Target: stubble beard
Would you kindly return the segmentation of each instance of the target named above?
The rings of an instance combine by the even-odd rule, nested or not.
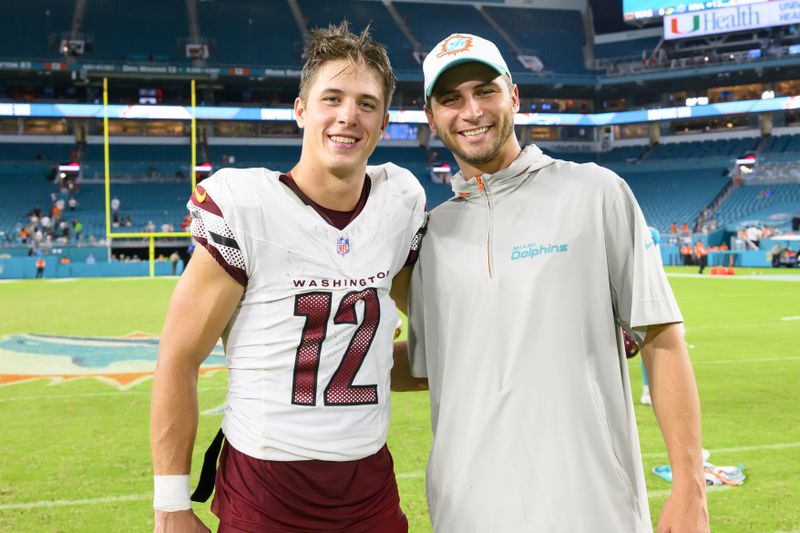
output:
[[[495,141],[489,148],[470,153],[462,149],[459,144],[457,139],[458,133],[453,135],[449,134],[440,137],[440,139],[447,149],[451,151],[458,159],[473,166],[487,163],[495,159],[501,152],[503,147],[508,140],[514,133],[513,114],[511,119],[506,118],[500,125],[501,128]]]

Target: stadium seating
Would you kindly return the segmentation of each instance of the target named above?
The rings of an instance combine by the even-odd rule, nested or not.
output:
[[[75,148],[74,143],[0,143],[0,161],[7,163],[23,163],[30,164],[38,161],[47,166],[48,170],[51,162],[63,163],[68,161],[72,152]]]
[[[598,154],[598,163],[619,163],[634,162],[638,161],[649,147],[648,145],[638,145],[634,146],[617,147],[607,152],[602,152]]]
[[[723,175],[724,168],[687,170],[660,170],[649,172],[642,172],[633,167],[621,167],[617,170],[630,186],[642,209],[647,223],[663,233],[668,232],[672,222],[691,224],[698,215],[729,181],[728,177]]]
[[[243,168],[256,167],[264,167],[279,171],[289,171],[299,160],[301,150],[299,144],[290,146],[252,145],[238,145],[234,146],[224,145],[210,145],[208,149],[210,161],[216,169],[223,167]],[[232,157],[233,163],[227,160]]]
[[[237,65],[267,65],[300,68],[303,43],[302,36],[286,2],[265,2],[261,0],[216,0],[212,2],[198,2],[197,7],[201,35],[215,41],[215,52],[210,59],[210,63],[217,63]],[[184,6],[183,2],[174,2],[179,6]]]
[[[607,43],[595,44],[594,53],[596,59],[607,59],[641,57],[643,52],[650,54],[661,39],[661,37],[646,37],[648,38],[630,39]]]
[[[674,222],[691,224],[730,179],[726,174],[731,158],[758,147],[759,138],[746,138],[656,145],[647,158],[649,147],[645,145],[618,147],[603,153],[550,153],[555,157],[578,162],[594,162],[610,166],[630,184],[649,223],[663,232]],[[133,217],[132,231],[140,231],[149,220],[159,229],[162,223],[169,222],[178,228],[185,213],[185,203],[189,195],[188,145],[156,145],[122,144],[118,140],[111,145],[112,193],[122,201],[121,215]],[[51,161],[66,161],[74,147],[70,144],[0,144],[0,159],[7,163],[0,172],[0,179],[13,205],[21,207],[16,211],[6,210],[0,218],[0,231],[12,232],[34,205],[48,207],[53,185],[44,178],[50,173]],[[775,184],[795,176],[794,166],[762,164],[753,179],[770,177],[771,182],[737,188],[723,204],[715,218],[722,224],[738,220],[778,204],[800,202],[800,184],[788,185]],[[301,145],[227,145],[211,144],[206,153],[215,170],[224,167],[265,167],[283,171],[289,170],[299,159]],[[85,235],[103,236],[105,230],[105,195],[102,183],[90,179],[102,177],[102,145],[91,144],[86,147],[83,160],[84,176],[90,180],[82,184],[76,216],[85,226]],[[453,196],[449,186],[430,180],[431,171],[428,152],[415,146],[402,147],[379,144],[369,163],[378,164],[391,161],[410,170],[427,191],[429,209]],[[800,135],[769,141],[774,150],[792,148]],[[445,148],[433,148],[438,154],[437,161],[450,164],[455,173],[458,166]],[[181,172],[183,180],[175,180],[175,172]]]
[[[580,12],[576,10],[564,10],[498,7],[491,6],[483,8],[507,33],[511,38],[523,51],[537,55],[542,61],[546,71],[575,74],[591,74],[584,65],[582,48],[585,43],[584,34]],[[513,72],[515,67],[509,65]],[[506,58],[510,55],[504,52]]]
[[[146,177],[155,178],[175,178],[181,175],[186,178],[190,177],[189,168],[191,156],[188,144],[177,145],[169,144],[160,145],[144,144],[121,144],[113,141],[109,148],[111,164],[110,170],[112,178],[133,179],[138,179]],[[88,179],[104,179],[104,157],[102,144],[87,144],[82,160],[83,170],[83,176]]]
[[[6,7],[13,10],[13,14],[9,12],[9,23],[3,29],[3,36],[0,40],[0,57],[15,59],[34,59],[57,58],[61,55],[57,49],[58,42],[50,42],[48,37],[52,34],[69,33],[71,26],[74,6],[74,2],[50,0],[25,0]]]
[[[185,51],[179,49],[179,39],[187,37],[189,33],[186,7],[184,2],[165,2],[161,0],[137,0],[135,4],[129,3],[123,8],[118,0],[87,0],[84,15],[83,32],[94,36],[94,50],[85,54],[85,58],[138,62],[159,62],[177,64],[188,62],[185,56]]]
[[[413,57],[413,47],[392,18],[384,4],[380,2],[350,1],[329,2],[325,0],[301,0],[299,4],[302,12],[308,20],[307,28],[324,27],[331,23],[338,23],[345,19],[349,21],[353,30],[359,32],[369,24],[372,29],[372,35],[387,47],[392,65],[394,69],[420,70],[420,65]]]
[[[795,135],[771,136],[765,145],[760,151],[760,153],[767,154],[790,153],[795,153],[800,152],[800,134]]]
[[[17,172],[4,168],[0,173],[0,186],[3,192],[3,202],[4,208],[0,210],[0,231],[10,234],[14,234],[18,223],[27,223],[27,213],[37,206],[44,211],[50,207],[50,193],[54,190],[53,185],[42,177],[34,179],[28,172]]]
[[[782,184],[747,186],[741,186],[736,188],[722,205],[716,214],[716,218],[721,225],[737,222],[754,214],[782,204],[800,204],[800,183]]]
[[[488,23],[474,6],[470,5],[440,4],[423,4],[399,2],[393,5],[404,18],[412,33],[422,45],[426,53],[449,34],[458,32],[475,34],[490,40],[498,46],[512,72],[525,70],[521,63],[516,59],[517,54],[501,35]]]
[[[726,139],[710,140],[699,142],[684,142],[655,145],[647,159],[652,160],[663,160],[674,159],[681,160],[717,157],[726,158],[735,158],[748,152],[753,151],[759,146],[760,138],[743,138],[741,139]]]

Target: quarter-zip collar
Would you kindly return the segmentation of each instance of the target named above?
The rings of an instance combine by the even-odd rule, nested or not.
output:
[[[541,149],[535,145],[529,145],[521,151],[520,155],[507,167],[493,174],[482,174],[479,179],[466,180],[460,170],[451,180],[451,186],[456,196],[471,201],[481,201],[480,194],[486,190],[491,190],[491,194],[495,201],[509,194],[518,187],[531,172],[538,170],[552,163],[554,159],[542,153]]]

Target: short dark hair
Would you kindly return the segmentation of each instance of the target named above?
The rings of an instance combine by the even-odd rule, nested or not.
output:
[[[384,111],[388,110],[395,88],[395,79],[385,46],[371,39],[369,25],[358,35],[351,33],[348,20],[343,20],[339,25],[330,24],[327,28],[318,28],[311,31],[311,36],[305,48],[303,55],[304,63],[301,74],[299,91],[301,99],[305,100],[309,89],[322,65],[328,61],[341,60],[346,60],[355,64],[363,63],[375,72],[382,84],[385,103]]]

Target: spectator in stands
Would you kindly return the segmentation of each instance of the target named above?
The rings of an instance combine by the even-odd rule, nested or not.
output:
[[[112,216],[116,214],[117,216],[119,213],[119,211],[121,203],[118,197],[114,196],[111,200],[110,202],[110,206],[112,214]]]
[[[680,228],[682,237],[683,236],[687,236],[690,235],[690,231],[689,227],[687,223],[683,223]]]
[[[73,231],[76,241],[80,241],[82,237],[83,227],[82,223],[76,219],[72,219],[72,225]]]
[[[37,259],[35,264],[36,268],[36,278],[43,278],[46,264],[46,262],[43,256],[39,256]]]
[[[178,263],[180,259],[179,255],[177,251],[173,251],[171,255],[169,257],[172,267],[172,276],[177,275],[177,271]]]
[[[69,200],[68,201],[68,206],[71,211],[75,211],[78,204],[77,200],[74,196],[70,196]]]
[[[703,274],[704,269],[707,265],[707,252],[703,244],[702,240],[698,240],[694,246],[694,255],[696,263],[699,267],[699,274]]]
[[[453,34],[435,47],[424,60],[426,116],[431,127],[454,156],[461,171],[451,180],[457,198],[433,210],[413,275],[409,300],[409,350],[415,375],[429,377],[434,438],[427,471],[428,502],[434,531],[650,531],[648,499],[632,413],[631,393],[619,325],[630,328],[642,345],[656,414],[666,442],[674,476],[671,494],[660,516],[659,531],[709,531],[700,436],[700,416],[695,382],[680,324],[682,318],[638,205],[625,182],[608,169],[553,160],[532,144],[522,150],[514,131],[514,115],[519,109],[519,92],[496,45],[473,35]],[[594,242],[575,236],[595,234]],[[612,454],[609,432],[615,436]]]
[[[156,227],[152,220],[148,220],[148,222],[144,225],[143,230],[144,232],[151,233],[155,232],[156,228]]]
[[[65,220],[61,220],[58,225],[58,236],[69,238],[69,223]]]

